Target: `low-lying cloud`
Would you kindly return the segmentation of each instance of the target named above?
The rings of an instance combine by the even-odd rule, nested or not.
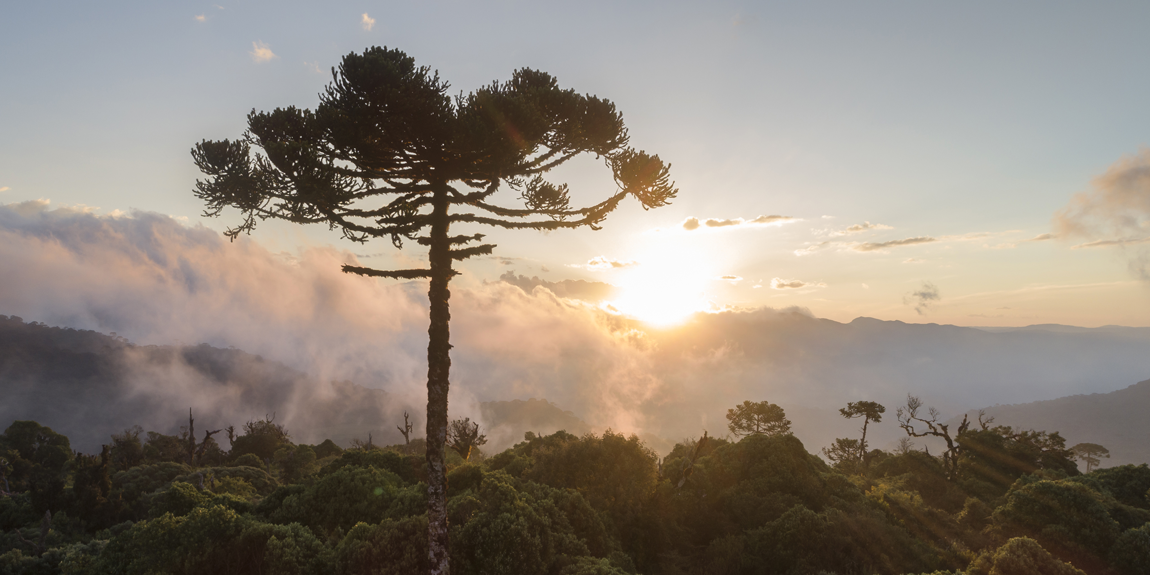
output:
[[[518,287],[526,293],[531,295],[537,287],[545,288],[557,297],[582,300],[593,303],[610,300],[618,295],[618,288],[608,283],[579,280],[563,280],[556,282],[543,280],[536,276],[530,277],[518,275],[512,270],[500,275],[500,281]]]
[[[479,401],[544,398],[576,414],[593,427],[675,440],[703,433],[725,434],[725,410],[746,399],[784,404],[799,436],[814,451],[840,435],[837,409],[848,401],[871,400],[893,407],[910,392],[947,411],[1116,389],[1145,378],[1150,362],[1145,350],[1150,338],[1135,330],[1109,337],[1026,332],[1019,336],[945,326],[911,325],[862,318],[846,324],[813,317],[802,309],[764,309],[697,314],[679,328],[653,329],[559,291],[597,287],[504,274],[499,282],[452,284],[452,363],[451,416],[482,421]],[[359,261],[350,251],[328,247],[309,248],[292,255],[273,253],[246,236],[231,244],[215,231],[149,212],[107,217],[79,209],[52,209],[43,201],[0,207],[0,313],[54,325],[116,333],[138,344],[209,344],[226,350],[230,345],[309,374],[284,391],[288,407],[276,417],[298,433],[304,433],[317,397],[347,392],[342,380],[385,391],[390,405],[379,408],[376,442],[401,441],[390,418],[406,409],[421,414],[426,400],[427,282],[400,283],[340,273],[341,265]],[[178,418],[189,406],[218,407],[227,402],[212,395],[217,389],[172,358],[170,364],[150,362],[128,378],[136,393],[154,398]],[[941,300],[938,289],[927,283],[907,300],[924,311]],[[18,419],[21,408],[5,395],[5,412]],[[234,414],[236,426],[265,413]],[[61,414],[76,421],[99,417],[99,413]],[[32,393],[19,401],[51,401]]]

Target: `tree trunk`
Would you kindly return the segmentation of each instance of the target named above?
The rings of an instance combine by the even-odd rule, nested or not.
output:
[[[428,471],[429,563],[431,575],[449,575],[448,525],[446,503],[447,483],[444,451],[446,442],[450,361],[449,324],[449,282],[453,274],[448,233],[449,223],[447,211],[449,204],[445,184],[434,192],[430,240],[429,261],[432,274],[429,291],[430,309],[430,325],[429,329],[426,438],[426,456]]]

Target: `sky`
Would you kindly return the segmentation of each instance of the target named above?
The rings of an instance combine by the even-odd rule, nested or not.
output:
[[[625,117],[633,144],[668,161],[680,193],[672,205],[647,212],[632,201],[610,216],[601,231],[494,232],[495,257],[465,262],[455,284],[476,289],[505,277],[604,282],[618,287],[604,306],[657,323],[676,321],[688,312],[793,307],[843,323],[856,317],[975,326],[1044,324],[1150,326],[1150,77],[1144,73],[1150,5],[1143,3],[808,3],[248,2],[183,2],[9,2],[0,9],[0,204],[88,210],[103,217],[170,216],[185,226],[219,232],[239,221],[237,212],[206,219],[192,191],[198,173],[188,152],[196,142],[242,135],[247,112],[291,105],[312,108],[342,56],[376,45],[402,49],[464,93],[527,67],[548,71],[565,87],[613,100]],[[389,243],[350,245],[325,229],[267,222],[250,239],[289,260],[318,249],[347,253],[336,257],[386,269],[422,259],[419,249],[394,250]],[[609,172],[591,159],[578,159],[562,172],[577,201],[592,203],[614,191]]]

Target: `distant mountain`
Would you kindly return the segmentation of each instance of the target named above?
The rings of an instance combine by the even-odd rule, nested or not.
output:
[[[243,351],[205,346],[136,346],[117,336],[23,322],[21,318],[0,316],[0,426],[5,427],[15,420],[34,420],[68,436],[77,450],[93,452],[112,435],[136,423],[148,430],[172,433],[187,422],[188,408],[192,408],[199,429],[214,429],[272,416],[286,426],[295,441],[312,443],[330,438],[343,445],[374,432],[377,441],[396,439],[386,435],[404,408],[381,390],[365,388],[350,382],[321,382],[308,375]]]
[[[1077,395],[1051,400],[1011,405],[998,405],[986,408],[986,412],[996,418],[995,423],[1023,429],[1058,431],[1067,441],[1068,446],[1084,442],[1100,444],[1110,450],[1110,458],[1102,460],[1101,467],[1150,462],[1150,379],[1117,391],[1084,395]],[[977,412],[971,412],[972,419]]]
[[[949,418],[979,405],[1051,400],[990,408],[1001,424],[1061,432],[1069,441],[1102,443],[1114,453],[1109,463],[1150,461],[1147,421],[1146,383],[1120,390],[1121,382],[1145,380],[1150,373],[1150,329],[1113,327],[1087,329],[1063,326],[987,329],[858,319],[846,324],[794,312],[762,311],[702,315],[674,330],[644,332],[624,321],[611,328],[620,342],[602,348],[590,337],[554,344],[540,336],[545,354],[562,349],[554,358],[520,346],[490,346],[479,340],[463,342],[453,355],[453,375],[463,382],[453,390],[452,417],[469,416],[483,425],[493,452],[522,440],[524,432],[549,433],[561,429],[577,434],[609,428],[637,434],[661,455],[682,439],[726,434],[725,410],[744,400],[767,400],[785,407],[796,434],[813,453],[840,437],[856,437],[858,421],[842,419],[837,410],[849,401],[874,400],[888,407],[883,422],[870,426],[868,437],[873,447],[890,447],[902,434],[895,421],[895,410],[911,392]],[[134,425],[174,434],[193,408],[199,429],[215,429],[273,415],[300,442],[313,443],[329,438],[343,445],[370,435],[377,444],[403,441],[395,428],[410,411],[417,435],[422,435],[424,408],[420,397],[402,389],[372,389],[350,381],[330,381],[244,351],[208,346],[139,346],[117,336],[56,327],[0,315],[0,427],[16,419],[33,419],[69,436],[77,449],[93,452],[114,433]]]

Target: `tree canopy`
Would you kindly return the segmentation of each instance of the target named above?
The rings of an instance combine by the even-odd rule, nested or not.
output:
[[[789,433],[791,422],[786,418],[783,408],[767,401],[753,402],[747,400],[728,411],[727,416],[730,431],[737,436],[743,436],[760,434],[769,435],[777,435]]]

